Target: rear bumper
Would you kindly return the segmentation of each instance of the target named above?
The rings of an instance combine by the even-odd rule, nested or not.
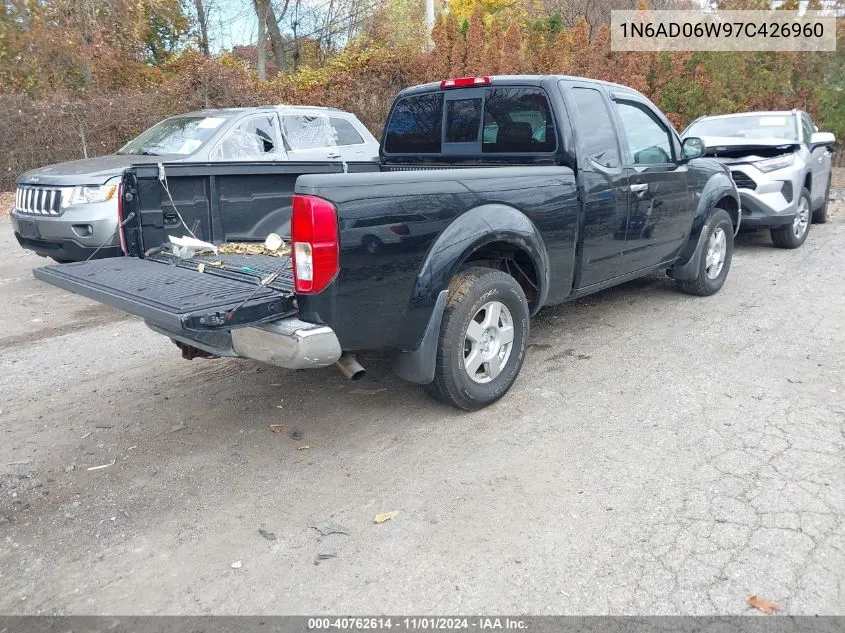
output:
[[[294,316],[258,326],[234,329],[229,332],[215,332],[203,333],[185,332],[173,333],[148,322],[149,328],[172,339],[218,356],[248,358],[287,369],[302,369],[324,367],[332,364],[340,358],[342,352],[339,341],[331,328],[302,321]]]

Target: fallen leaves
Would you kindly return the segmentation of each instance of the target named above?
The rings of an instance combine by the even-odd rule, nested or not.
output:
[[[761,598],[755,595],[754,595],[747,598],[747,603],[752,607],[768,615],[770,615],[776,612],[783,611],[783,608],[776,602]]]
[[[283,430],[287,428],[287,424],[270,424],[269,427],[270,431],[275,433],[279,433],[283,431]]]
[[[288,246],[283,246],[277,250],[271,250],[267,248],[261,243],[237,242],[231,243],[223,243],[218,246],[218,254],[225,254],[265,255],[283,257],[290,254],[290,250]]]
[[[377,525],[393,519],[399,515],[401,511],[391,511],[389,512],[384,512],[376,514],[374,521]]]

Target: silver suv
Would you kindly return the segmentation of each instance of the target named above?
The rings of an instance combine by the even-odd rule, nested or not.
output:
[[[798,248],[806,239],[811,222],[824,223],[827,219],[827,206],[831,182],[832,155],[835,139],[834,134],[819,132],[805,111],[782,111],[756,112],[698,118],[684,132],[682,137],[699,137],[704,141],[706,154],[728,165],[741,198],[743,228],[770,228],[773,243],[782,248]]]
[[[149,162],[282,161],[376,161],[379,153],[379,142],[353,114],[332,108],[289,106],[264,106],[255,108],[240,108],[197,111],[169,118],[152,127],[111,155],[57,164],[26,172],[20,177],[11,218],[15,235],[22,247],[63,262],[121,255],[118,231],[117,189],[123,170],[133,164]]]

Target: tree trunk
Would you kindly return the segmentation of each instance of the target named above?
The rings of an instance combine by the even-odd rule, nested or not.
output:
[[[207,57],[210,55],[210,49],[209,45],[207,16],[203,2],[203,0],[194,0],[194,4],[196,9],[198,22],[200,29],[200,45],[202,53]]]
[[[266,47],[265,43],[266,25],[266,17],[264,13],[258,10],[258,27],[257,50],[257,72],[260,80],[266,80]]]
[[[262,14],[265,18],[265,22],[270,40],[276,66],[280,71],[284,66],[284,43],[275,13],[270,0],[254,0],[254,4],[257,15],[261,21]],[[285,2],[283,13],[287,6],[287,2]]]

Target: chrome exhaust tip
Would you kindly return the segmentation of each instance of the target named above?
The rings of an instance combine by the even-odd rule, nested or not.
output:
[[[354,382],[358,381],[365,376],[366,371],[357,361],[354,354],[343,353],[340,357],[334,364],[343,375],[351,381]]]

